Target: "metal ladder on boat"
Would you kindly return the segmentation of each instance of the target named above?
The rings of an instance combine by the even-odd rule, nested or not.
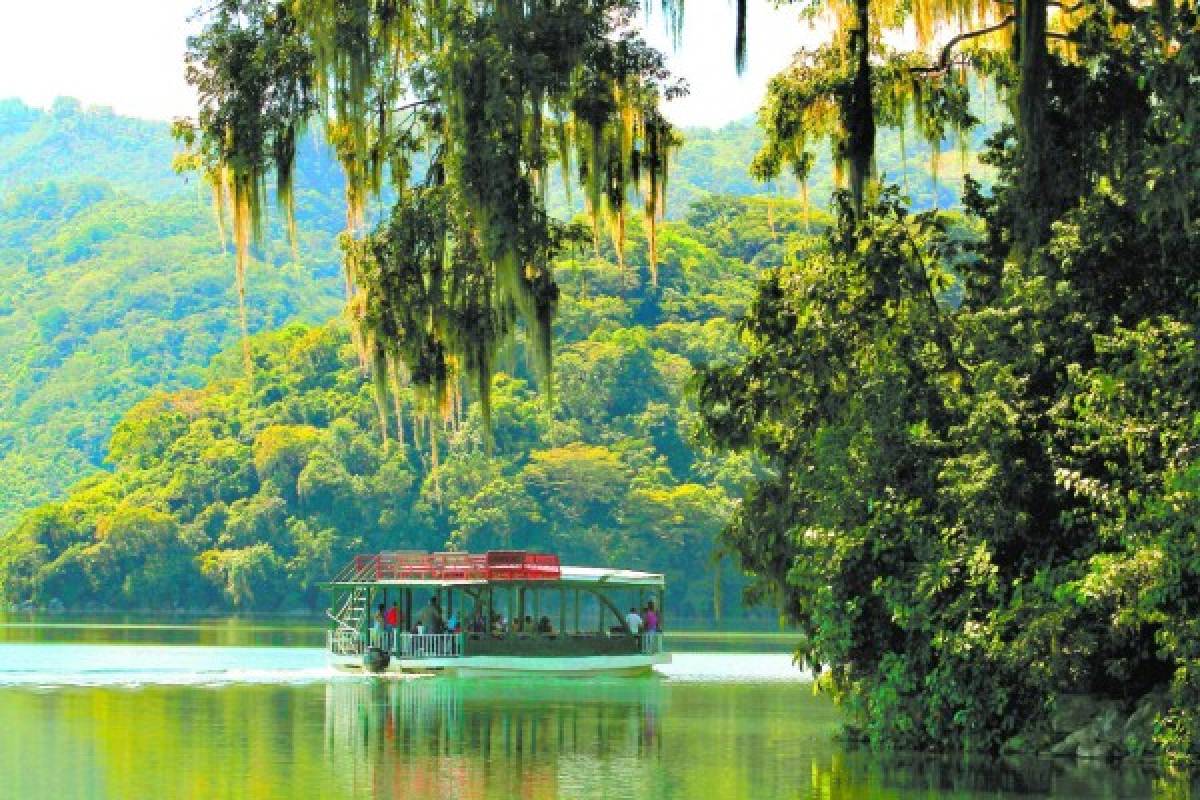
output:
[[[352,590],[340,609],[336,613],[327,611],[327,615],[336,623],[335,629],[330,632],[330,650],[337,655],[359,655],[363,651],[361,636],[362,626],[368,612],[368,589],[360,587]]]

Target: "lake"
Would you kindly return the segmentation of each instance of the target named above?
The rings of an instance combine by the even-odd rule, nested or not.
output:
[[[320,623],[282,619],[187,619],[169,624],[138,618],[0,615],[0,798],[762,798],[958,798],[1037,797],[1078,798],[1189,797],[1189,785],[1137,767],[1117,769],[1068,761],[941,758],[922,754],[879,755],[836,742],[837,712],[787,655],[794,640],[786,635],[683,632],[670,637],[675,661],[654,678],[537,679],[366,678],[337,674],[326,665]]]

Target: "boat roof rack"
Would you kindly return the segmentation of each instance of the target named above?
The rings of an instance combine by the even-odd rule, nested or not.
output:
[[[330,587],[385,584],[390,585],[464,585],[506,582],[548,582],[640,586],[661,586],[665,583],[661,574],[616,569],[562,566],[557,555],[521,550],[491,550],[481,554],[458,552],[435,552],[399,550],[356,556],[329,581],[322,585]]]

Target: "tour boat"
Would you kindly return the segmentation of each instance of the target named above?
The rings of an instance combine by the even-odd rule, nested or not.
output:
[[[327,644],[335,668],[366,672],[438,672],[459,675],[635,675],[650,672],[656,664],[670,663],[659,630],[635,630],[638,621],[629,614],[651,608],[660,620],[665,586],[663,575],[634,570],[560,565],[557,555],[505,549],[481,554],[458,553],[388,552],[357,557],[324,585],[333,595]],[[399,619],[396,626],[378,625],[380,605]]]

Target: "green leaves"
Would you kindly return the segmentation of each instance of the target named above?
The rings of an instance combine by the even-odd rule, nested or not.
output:
[[[758,595],[774,599],[807,635],[806,659],[831,666],[830,679],[872,741],[883,746],[995,748],[1011,734],[1039,736],[1048,702],[1062,692],[1089,692],[1126,702],[1148,693],[1170,700],[1157,706],[1160,753],[1179,758],[1197,756],[1197,614],[1196,441],[1200,404],[1196,327],[1199,322],[1195,170],[1182,178],[1199,144],[1179,77],[1194,65],[1197,31],[1168,33],[1155,15],[1138,13],[1124,30],[1096,15],[1079,27],[1079,51],[1022,76],[1020,128],[995,136],[985,157],[1003,176],[989,197],[969,183],[968,204],[983,224],[983,236],[958,253],[937,217],[909,214],[887,189],[863,214],[845,197],[825,249],[766,276],[743,324],[746,357],[702,372],[696,380],[696,397],[711,441],[766,463],[724,536],[759,582]],[[931,136],[966,110],[957,88],[924,106]],[[820,77],[800,74],[791,111],[804,108]],[[778,167],[785,138],[765,150],[766,166]]]
[[[349,328],[343,321],[315,327],[297,325],[254,337],[255,371],[247,380],[233,351],[219,356],[197,388],[153,395],[129,410],[112,437],[111,473],[100,473],[66,494],[61,502],[33,512],[0,546],[0,592],[6,600],[134,608],[147,602],[138,587],[166,587],[167,602],[187,606],[270,610],[318,607],[322,599],[314,585],[355,552],[409,547],[429,549],[511,547],[550,548],[579,563],[638,563],[670,574],[674,615],[704,618],[736,608],[742,583],[731,566],[713,563],[714,536],[755,467],[746,460],[696,452],[691,437],[694,414],[682,392],[692,361],[734,356],[742,350],[729,315],[744,307],[757,267],[747,261],[784,247],[801,225],[798,206],[772,200],[775,230],[767,224],[765,202],[722,199],[703,227],[673,222],[663,232],[661,285],[627,282],[611,261],[591,259],[566,273],[564,345],[555,366],[558,391],[551,410],[531,387],[533,375],[520,344],[499,357],[499,372],[491,382],[493,450],[488,454],[481,404],[457,396],[434,449],[420,413],[430,400],[418,387],[392,383],[385,421],[379,415],[371,379],[363,375]],[[431,324],[410,310],[430,294],[388,249],[416,238],[413,215],[396,214],[391,227],[368,237],[363,245],[387,256],[372,264],[388,292],[370,312],[381,324]],[[99,532],[119,522],[121,531],[141,527],[155,536],[117,536],[110,545],[99,541]],[[639,222],[629,231],[634,241],[645,241]],[[133,573],[141,583],[122,584]]]
[[[188,81],[197,88],[202,109],[194,128],[180,122],[175,132],[190,152],[180,163],[200,165],[215,188],[218,217],[231,207],[241,296],[248,245],[259,238],[266,176],[275,172],[278,197],[293,235],[292,188],[297,138],[308,123],[322,122],[345,173],[348,209],[345,266],[361,359],[375,369],[379,411],[386,431],[388,398],[408,380],[428,396],[426,413],[441,423],[463,378],[480,398],[485,428],[490,422],[490,387],[497,351],[523,323],[542,378],[551,379],[551,326],[559,299],[550,261],[580,234],[546,216],[546,173],[557,158],[566,183],[574,165],[597,239],[602,218],[611,230],[620,266],[624,264],[627,195],[639,192],[649,235],[651,280],[657,276],[656,228],[664,210],[668,163],[679,138],[658,110],[658,101],[686,90],[670,80],[661,55],[641,41],[631,21],[641,3],[625,0],[483,4],[464,1],[406,4],[360,0],[296,3],[285,0],[225,0],[206,13],[204,31],[189,42]],[[364,237],[366,202],[387,190],[395,196],[391,216]]]

